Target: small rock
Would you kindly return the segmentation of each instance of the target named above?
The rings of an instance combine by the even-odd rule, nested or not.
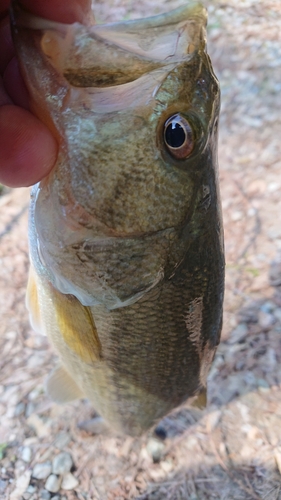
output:
[[[12,414],[11,408],[7,409],[6,405],[5,405],[1,403],[0,404],[0,416],[5,415],[6,413],[6,418],[10,418],[11,412]],[[13,412],[12,417],[15,417],[15,409],[13,409]]]
[[[246,363],[245,359],[241,359],[236,362],[235,367],[236,371],[242,371],[245,367]]]
[[[71,439],[71,436],[66,432],[62,432],[57,435],[57,436],[54,443],[55,447],[59,448],[60,449],[64,449],[66,445],[67,446]]]
[[[49,427],[37,414],[33,413],[28,417],[27,422],[27,424],[31,426],[35,431],[38,437],[45,437],[49,436],[50,430],[49,431]]]
[[[279,287],[281,284],[281,254],[279,254],[276,258],[271,264],[270,266],[269,277],[271,286],[275,287]]]
[[[243,212],[239,211],[235,211],[233,212],[232,212],[231,216],[231,220],[235,222],[236,221],[238,221],[242,219],[243,217]]]
[[[244,379],[244,373],[238,373],[231,375],[227,378],[227,383],[222,386],[216,395],[216,396],[220,402],[219,404],[226,404],[244,393],[246,386]]]
[[[31,401],[33,401],[37,399],[44,391],[43,387],[41,386],[37,386],[29,393],[28,398]]]
[[[21,457],[24,462],[29,463],[31,461],[32,457],[32,451],[30,447],[25,446],[22,450]]]
[[[253,451],[252,447],[246,444],[244,444],[241,449],[240,451],[241,457],[243,457],[245,459],[249,459],[249,457],[252,457]]]
[[[16,479],[16,487],[11,494],[9,498],[11,500],[17,500],[22,497],[27,488],[29,484],[31,475],[31,471],[30,470],[26,470],[23,474]]]
[[[280,322],[281,322],[281,308],[276,308],[274,312],[274,315],[276,319]]]
[[[252,386],[253,388],[256,384],[257,383],[255,375],[250,371],[245,371],[243,375],[243,380],[246,382],[247,386]]]
[[[270,182],[267,187],[268,191],[272,193],[273,192],[278,191],[280,187],[280,183],[276,182]]]
[[[257,323],[258,321],[258,309],[257,305],[252,305],[244,308],[242,308],[238,314],[238,318],[241,323]]]
[[[148,442],[146,447],[149,454],[152,458],[154,463],[156,463],[160,462],[162,456],[165,448],[165,444],[159,440],[154,438],[149,438]]]
[[[27,446],[34,445],[38,444],[38,440],[37,437],[29,437],[25,439],[24,438],[23,445],[23,446]]]
[[[56,474],[51,474],[48,478],[45,484],[45,489],[52,493],[56,493],[59,491],[61,483],[61,478],[55,475]]]
[[[21,402],[17,404],[14,411],[14,417],[17,417],[23,414],[25,410],[25,404]]]
[[[241,342],[243,340],[244,340],[248,333],[248,328],[246,324],[247,323],[241,323],[231,332],[230,337],[228,341],[229,344],[233,344]]]
[[[261,310],[258,315],[259,321],[260,326],[264,329],[268,329],[274,324],[275,320],[273,314],[268,313]]]
[[[37,488],[35,486],[31,485],[29,485],[26,491],[28,493],[32,494],[36,492]]]
[[[5,490],[7,486],[8,482],[4,480],[0,479],[0,493],[4,493]]]
[[[40,492],[40,500],[50,500],[51,496],[51,493],[48,491],[44,489]]]
[[[262,304],[260,309],[264,312],[267,313],[272,313],[274,310],[276,306],[275,305],[272,301],[268,300]]]
[[[159,425],[155,428],[154,432],[155,436],[159,439],[164,441],[167,437],[167,430],[166,432],[165,428],[160,425]]]
[[[15,471],[17,471],[16,475],[17,477],[19,473],[23,472],[26,468],[26,464],[20,459],[19,459],[15,461],[14,464]]]
[[[221,411],[219,410],[215,410],[207,416],[207,419],[206,424],[208,432],[211,433],[217,426],[221,417]]]
[[[240,412],[242,419],[243,422],[249,422],[250,418],[249,414],[249,410],[248,406],[247,406],[239,401],[237,401],[236,405]]]
[[[79,483],[77,479],[69,472],[63,476],[61,487],[61,488],[67,490],[71,490],[77,487]]]
[[[32,476],[33,477],[37,479],[45,479],[50,475],[52,471],[52,467],[51,462],[46,462],[44,463],[36,464],[33,469]]]
[[[106,434],[108,431],[108,427],[105,421],[102,417],[94,417],[94,418],[80,422],[78,424],[78,428],[87,432],[93,435],[95,435]]]
[[[52,498],[52,500],[61,500],[61,499],[60,495],[54,495]]]
[[[268,394],[270,392],[270,388],[268,387],[269,388],[263,387],[259,387],[258,389],[259,393],[264,394]]]
[[[61,452],[63,453],[59,453],[56,457],[54,457],[52,465],[52,470],[53,474],[63,475],[64,474],[70,471],[73,465],[73,461],[71,456],[70,454],[66,452]]]
[[[276,447],[274,451],[274,455],[276,463],[278,469],[280,474],[281,474],[281,451],[280,447]]]
[[[265,379],[259,378],[257,380],[257,385],[260,390],[260,388],[265,389],[269,389],[269,385]]]
[[[164,471],[164,472],[169,473],[174,469],[174,465],[172,461],[170,460],[166,460],[161,462],[161,466]]]
[[[257,441],[261,433],[260,429],[258,427],[250,425],[247,432],[247,438],[250,440],[258,442]]]
[[[25,417],[28,418],[32,415],[35,410],[36,407],[34,403],[32,402],[28,402],[25,409]]]
[[[186,446],[188,450],[192,450],[193,451],[197,449],[198,447],[198,439],[195,438],[191,436],[192,437],[189,437],[186,443]]]
[[[264,364],[263,368],[264,372],[272,372],[277,362],[276,353],[275,349],[271,347],[268,347],[268,348],[265,355],[263,359],[264,363]]]

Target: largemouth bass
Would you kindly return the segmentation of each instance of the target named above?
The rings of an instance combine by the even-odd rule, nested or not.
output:
[[[48,335],[61,360],[47,380],[47,390],[55,401],[64,402],[83,396],[89,398],[97,411],[116,432],[138,435],[152,426],[168,412],[205,388],[207,375],[220,338],[224,282],[224,264],[222,226],[217,174],[217,133],[220,101],[219,86],[206,51],[206,11],[202,6],[191,4],[166,14],[140,20],[101,25],[61,24],[35,17],[14,5],[12,21],[14,36],[23,75],[30,94],[30,107],[49,127],[59,142],[59,152],[56,165],[50,175],[33,188],[31,196],[30,223],[31,268],[27,294],[27,302],[33,328]]]

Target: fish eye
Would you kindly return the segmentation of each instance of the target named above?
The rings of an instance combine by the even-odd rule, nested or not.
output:
[[[194,147],[194,143],[195,143],[193,131],[187,119],[179,114],[175,114],[168,119],[165,123],[164,128],[164,140],[166,148],[171,155],[176,159],[184,159],[188,157],[191,153]]]

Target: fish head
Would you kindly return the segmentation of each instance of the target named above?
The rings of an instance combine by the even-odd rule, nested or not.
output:
[[[215,194],[217,125],[219,110],[219,87],[206,51],[205,29],[206,25],[206,11],[202,6],[192,4],[166,14],[145,19],[104,25],[60,24],[35,17],[15,6],[13,23],[14,35],[23,74],[29,90],[31,107],[53,132],[59,143],[59,152],[55,167],[48,177],[34,187],[32,195],[31,222],[31,255],[38,273],[45,274],[60,292],[74,294],[83,305],[103,304],[110,309],[131,305],[162,280],[170,279],[185,257],[191,243],[202,228],[203,221],[217,199]]]

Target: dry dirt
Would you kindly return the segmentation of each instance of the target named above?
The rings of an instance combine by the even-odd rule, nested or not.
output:
[[[5,191],[0,198],[0,294],[0,344],[1,348],[0,397],[0,497],[13,500],[60,499],[122,500],[199,499],[255,499],[274,500],[281,499],[281,340],[281,235],[280,212],[281,123],[280,112],[281,72],[281,6],[279,0],[219,0],[205,2],[209,11],[209,50],[222,87],[222,107],[220,131],[220,178],[225,230],[226,258],[226,291],[223,335],[209,379],[208,408],[203,412],[185,406],[163,420],[162,425],[168,435],[163,444],[147,436],[137,439],[110,436],[94,437],[78,429],[77,423],[92,415],[92,409],[85,400],[59,407],[51,402],[44,393],[43,379],[55,364],[55,357],[45,338],[35,334],[30,328],[24,302],[28,265],[27,228],[28,190]],[[102,21],[138,17],[168,10],[183,3],[178,1],[138,1],[108,0],[94,3],[97,20]],[[50,493],[49,465],[61,451],[69,452],[72,458],[71,475],[61,484],[71,489],[59,488],[62,477],[58,474],[53,477],[53,487],[57,492]],[[47,470],[43,479],[33,477],[39,463]]]

